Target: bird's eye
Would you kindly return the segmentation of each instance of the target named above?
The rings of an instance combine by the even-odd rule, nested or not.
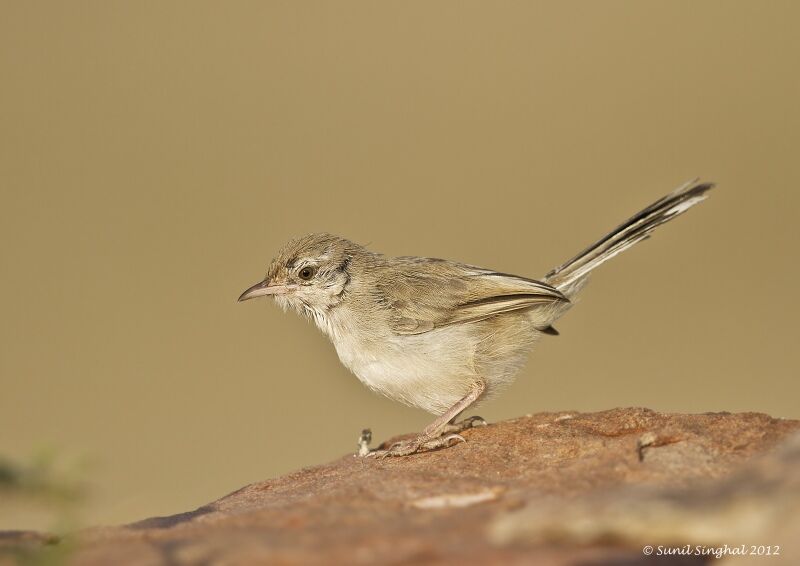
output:
[[[309,266],[303,268],[298,272],[298,276],[303,280],[308,281],[314,276],[316,272],[316,268]]]

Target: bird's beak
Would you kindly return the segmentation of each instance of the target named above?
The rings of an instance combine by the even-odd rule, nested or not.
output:
[[[258,297],[268,295],[273,295],[286,294],[296,287],[293,285],[277,285],[273,284],[268,280],[264,280],[252,286],[243,292],[238,299],[239,302]]]

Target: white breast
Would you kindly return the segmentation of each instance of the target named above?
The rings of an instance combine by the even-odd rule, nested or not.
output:
[[[349,320],[346,312],[339,312],[336,317],[331,317],[325,330],[335,347],[340,360],[368,387],[390,398],[440,415],[468,393],[476,377],[472,364],[475,348],[475,340],[465,324],[436,330],[418,335],[366,334],[363,328]]]

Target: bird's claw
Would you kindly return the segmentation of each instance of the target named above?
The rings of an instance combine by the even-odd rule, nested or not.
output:
[[[486,420],[479,416],[472,416],[453,423],[448,423],[445,427],[443,433],[458,433],[473,428],[487,426],[489,425]]]

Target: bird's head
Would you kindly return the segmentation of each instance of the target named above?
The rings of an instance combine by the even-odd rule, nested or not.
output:
[[[348,269],[354,254],[359,253],[363,248],[343,238],[329,234],[322,233],[309,235],[287,242],[271,262],[264,280],[250,287],[239,297],[239,301],[270,295],[274,297],[277,303],[285,309],[291,307],[304,314],[313,318],[319,323],[325,318],[329,310],[340,303],[350,280]]]

